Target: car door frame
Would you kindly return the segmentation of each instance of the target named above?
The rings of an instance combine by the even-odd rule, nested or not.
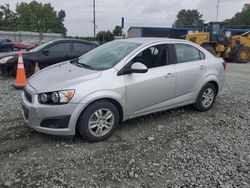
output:
[[[195,84],[189,92],[185,92],[181,94],[178,94],[178,90],[179,86],[178,87],[179,82],[178,77],[179,72],[178,71],[179,66],[186,66],[192,64],[197,64],[197,68],[196,66],[195,68],[197,72],[203,71],[205,72],[207,67],[206,62],[206,54],[199,48],[189,43],[181,42],[173,42],[171,46],[173,53],[174,57],[175,55],[176,73],[176,94],[175,98],[178,99],[179,103],[176,104],[176,107],[181,106],[186,104],[190,104],[194,102],[196,98],[194,96],[195,90],[197,85]],[[192,46],[192,47],[197,49],[200,52],[204,54],[205,58],[203,59],[190,61],[178,63],[176,51],[175,44],[182,44]],[[201,82],[201,80],[205,77],[200,77],[200,78],[197,82],[197,84]]]
[[[166,45],[167,54],[167,61],[165,66],[172,66],[174,72],[175,70],[175,57],[173,53],[172,52],[172,48],[168,47],[170,43],[165,41],[166,42],[156,42],[148,44],[137,50],[125,60],[123,66],[117,74],[118,76],[120,75],[124,75],[125,71],[133,64],[132,60],[139,54],[145,50],[151,47],[159,45]],[[150,108],[147,110],[141,111],[137,111],[139,112],[134,114],[130,113],[127,113],[130,119],[131,118],[137,117],[143,115],[149,114],[157,111],[161,111],[171,107],[169,105],[168,101],[163,101],[165,102],[158,103],[162,105],[160,105],[157,107],[155,107],[159,104],[156,104],[152,105],[153,109],[151,108]],[[174,82],[174,89],[173,87],[174,93],[171,99],[172,101],[175,95],[175,91],[176,79]],[[155,67],[150,69],[162,68],[164,66],[159,66],[161,67]],[[125,76],[124,79],[124,86],[127,87],[125,79]],[[128,111],[128,108],[126,104],[126,111]],[[172,76],[175,76],[175,72],[174,75]],[[167,72],[166,75],[168,74]],[[126,91],[127,93],[127,88]]]

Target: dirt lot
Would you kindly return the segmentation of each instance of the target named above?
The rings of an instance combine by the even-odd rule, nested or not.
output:
[[[250,187],[250,63],[246,64],[228,64],[227,79],[225,88],[218,98],[213,109],[204,113],[196,112],[189,106],[139,118],[123,123],[113,136],[106,141],[98,143],[88,143],[77,136],[75,139],[58,138],[37,133],[27,128],[22,118],[19,104],[20,100],[20,91],[15,91],[10,87],[14,79],[0,77],[0,187],[111,187],[220,187],[224,188],[237,187]]]

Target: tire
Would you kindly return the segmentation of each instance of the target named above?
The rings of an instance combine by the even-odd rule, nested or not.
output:
[[[35,66],[31,63],[29,62],[25,62],[24,64],[26,77],[28,78],[32,76],[33,75],[35,70]],[[15,64],[12,69],[11,72],[11,76],[16,77],[17,68],[17,64]]]
[[[119,124],[119,112],[115,105],[112,103],[108,101],[96,101],[88,106],[81,114],[78,120],[77,127],[78,131],[82,137],[83,138],[87,140],[92,142],[96,142],[104,140],[111,136],[118,126]],[[105,116],[106,114],[107,118],[105,120]]]
[[[209,83],[207,83],[200,91],[196,100],[196,103],[194,104],[193,105],[194,108],[199,111],[206,111],[211,109],[216,99],[217,94],[217,90],[215,86],[213,84]],[[209,98],[205,98],[206,95]],[[205,100],[207,100],[207,104],[206,102]],[[211,94],[210,92],[211,90]]]
[[[212,55],[216,56],[216,52],[214,48],[215,47],[213,47],[209,45],[203,45],[202,47],[204,48],[212,54]]]
[[[245,46],[240,46],[242,47],[239,47],[235,55],[235,61],[239,63],[246,63],[250,62],[250,48]]]

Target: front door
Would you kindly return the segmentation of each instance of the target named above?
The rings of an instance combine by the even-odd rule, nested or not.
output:
[[[160,108],[164,108],[164,102],[168,101],[168,100],[173,98],[175,94],[175,85],[176,77],[174,67],[176,65],[170,65],[167,59],[168,54],[167,51],[167,45],[164,44],[150,47],[138,54],[132,61],[132,63],[139,62],[145,64],[148,68],[148,72],[144,73],[134,73],[125,75],[126,92],[127,100],[127,106],[128,116],[135,116],[153,111]]]

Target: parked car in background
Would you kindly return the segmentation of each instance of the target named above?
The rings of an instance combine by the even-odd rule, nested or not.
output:
[[[23,52],[23,57],[25,69],[27,77],[30,77],[34,72],[35,67],[35,63],[38,63],[40,69],[47,67],[54,64],[72,59],[77,58],[98,46],[98,45],[92,42],[82,40],[74,39],[60,39],[45,43],[33,49],[28,52]],[[17,52],[13,52],[13,53],[0,57],[0,68],[1,72],[10,72],[14,77],[16,74],[16,70],[18,58]]]
[[[34,48],[38,46],[40,43],[38,40],[30,39],[25,39],[27,40],[22,40],[24,41],[17,43],[19,42],[14,42],[14,50],[24,50],[29,51]]]
[[[14,44],[11,40],[7,39],[0,39],[0,52],[5,52],[12,51],[14,47]]]
[[[115,130],[120,122],[133,118],[160,111],[186,105],[191,104],[199,111],[205,111],[210,109],[213,105],[217,95],[222,89],[224,84],[226,64],[224,63],[223,59],[215,57],[203,48],[193,43],[184,40],[160,38],[136,38],[132,39],[118,40],[103,45],[80,57],[69,62],[65,62],[49,67],[44,71],[40,71],[30,78],[26,86],[22,95],[22,101],[23,117],[30,127],[40,132],[57,135],[72,136],[78,131],[82,137],[90,141],[100,141],[109,137]]]

